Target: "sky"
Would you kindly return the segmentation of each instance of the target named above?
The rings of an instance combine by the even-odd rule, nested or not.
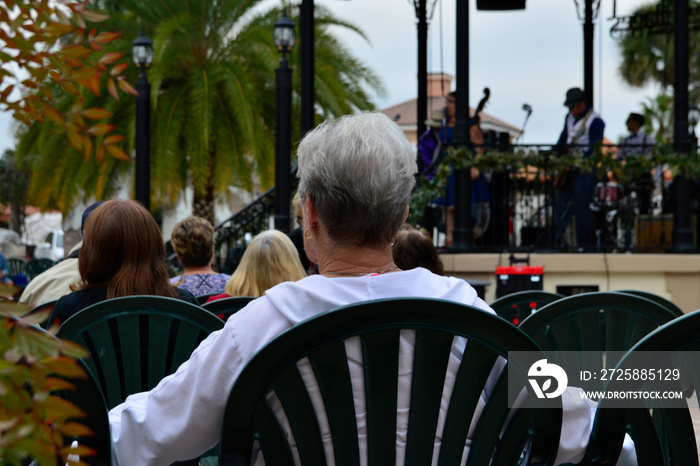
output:
[[[550,144],[556,142],[563,125],[566,109],[563,105],[566,90],[572,87],[583,87],[583,23],[577,15],[577,7],[582,18],[585,0],[527,0],[525,10],[493,12],[476,10],[476,0],[469,0],[470,8],[470,105],[475,106],[483,95],[483,87],[490,87],[491,95],[484,111],[517,127],[522,127],[526,114],[522,109],[523,104],[528,103],[533,110],[519,142],[529,144]],[[415,9],[411,0],[315,0],[315,4],[324,6],[339,18],[359,26],[365,33],[369,41],[352,32],[338,28],[334,31],[354,55],[378,74],[387,90],[384,95],[373,97],[379,110],[417,97],[417,35]],[[606,123],[605,136],[615,142],[628,133],[624,123],[629,112],[642,110],[642,102],[658,93],[658,87],[632,88],[623,83],[617,70],[620,60],[617,42],[609,35],[615,2],[617,16],[626,16],[650,0],[601,0],[594,31],[594,108]],[[428,72],[442,72],[455,76],[456,61],[455,52],[455,0],[437,0],[429,25],[428,40]],[[9,114],[0,112],[0,152],[14,145]]]

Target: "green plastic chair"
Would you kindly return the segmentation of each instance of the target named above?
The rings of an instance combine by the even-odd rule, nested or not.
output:
[[[35,277],[52,267],[57,263],[50,259],[41,258],[43,259],[31,259],[27,262],[25,267],[27,276],[31,280]]]
[[[250,302],[257,298],[251,297],[229,297],[216,300],[202,305],[203,308],[212,313],[224,321],[244,307]]]
[[[80,457],[81,461],[91,466],[111,466],[111,439],[107,405],[99,385],[90,372],[84,361],[79,361],[89,376],[84,379],[77,378],[67,379],[75,388],[61,392],[60,396],[76,405],[86,415],[73,420],[93,430],[93,435],[76,438],[80,445],[86,446],[95,451],[95,455]],[[66,443],[70,445],[70,441]]]
[[[396,299],[366,302],[329,311],[294,326],[266,345],[245,367],[232,388],[225,411],[220,444],[220,465],[251,465],[254,443],[259,445],[266,463],[281,466],[294,464],[289,441],[267,397],[273,390],[280,403],[290,427],[302,465],[323,465],[327,463],[317,415],[297,365],[298,361],[308,358],[318,384],[317,403],[323,403],[332,441],[335,465],[360,465],[357,419],[345,340],[356,337],[362,349],[364,380],[355,382],[364,385],[366,404],[366,439],[369,464],[387,465],[396,463],[397,383],[400,332],[405,329],[415,330],[415,347],[406,443],[406,464],[431,464],[447,365],[455,336],[466,337],[468,341],[456,378],[447,409],[439,454],[441,464],[460,464],[474,409],[498,357],[508,358],[509,351],[529,351],[542,356],[535,343],[518,329],[494,315],[472,307],[452,302],[423,299]],[[474,428],[467,465],[480,465],[551,464],[557,452],[561,427],[561,401],[554,400],[555,409],[509,409],[507,401],[508,370],[503,370]],[[509,380],[517,388],[531,389],[526,380],[528,371],[512,365],[519,376]],[[506,427],[506,417],[514,415]]]
[[[204,294],[206,295],[202,295],[196,296],[196,298],[197,302],[201,305],[205,304],[210,297],[215,295],[213,294]]]
[[[632,294],[646,298],[656,302],[666,307],[678,317],[683,316],[685,313],[676,305],[671,301],[663,297],[656,294],[645,291],[639,290],[625,289],[627,290],[618,290],[618,292]]]
[[[614,292],[591,292],[566,297],[544,306],[521,322],[519,328],[533,339],[551,357],[552,361],[572,371],[578,371],[593,368],[613,368],[621,356],[643,337],[659,327],[674,319],[675,315],[665,307],[648,299],[630,294]],[[605,384],[600,379],[581,382],[581,388],[588,390],[600,390]]]
[[[624,408],[609,408],[611,400],[602,400],[596,412],[596,417],[589,447],[581,464],[615,464],[619,456],[625,432],[629,433],[634,440],[639,466],[698,465],[698,452],[695,439],[700,433],[695,430],[689,409],[668,406],[662,403],[651,404],[643,400],[631,401],[629,406]],[[700,385],[700,311],[696,311],[677,318],[642,338],[622,359],[615,369],[639,368],[638,358],[641,353],[645,368],[677,368],[681,377],[677,388],[684,390],[686,397],[694,396],[700,403],[700,395],[697,389]],[[645,388],[646,381],[613,381],[608,384],[608,390],[637,390]]]
[[[20,274],[26,274],[26,261],[22,259],[18,258],[8,258],[7,260],[9,271],[9,278],[14,280],[15,277]]]
[[[189,358],[192,352],[207,335],[223,327],[223,322],[215,316],[196,305],[176,299],[158,296],[131,296],[107,300],[88,307],[68,318],[58,330],[58,337],[78,342],[92,354],[86,364],[102,389],[110,409],[124,401],[128,395],[151,389],[164,377],[172,373]]]
[[[527,290],[508,294],[496,299],[489,306],[501,317],[512,323],[516,326],[531,314],[544,305],[548,304],[564,297],[564,295],[540,290]]]

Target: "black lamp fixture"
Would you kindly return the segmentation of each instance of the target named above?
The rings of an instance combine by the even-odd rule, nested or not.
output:
[[[133,41],[132,52],[132,58],[136,66],[141,71],[135,87],[138,94],[136,98],[136,121],[135,150],[136,154],[135,167],[135,199],[150,211],[150,85],[147,79],[146,70],[152,65],[154,53],[151,41],[145,34],[142,27],[140,36]]]
[[[141,30],[141,35],[132,42],[132,57],[136,66],[139,70],[144,71],[149,68],[153,61],[154,55],[152,44],[149,38],[145,35],[143,27]]]
[[[291,51],[296,41],[295,23],[288,17],[285,10],[282,17],[275,23],[273,39],[276,48],[281,54],[279,65],[275,72],[276,80],[276,119],[275,142],[275,229],[285,232],[290,231],[290,223],[291,160],[291,109],[292,87],[292,71],[289,66],[286,55]]]
[[[295,24],[287,15],[286,10],[281,17],[275,24],[273,37],[274,43],[278,51],[284,56],[291,51],[295,44],[296,38]]]
[[[700,120],[700,108],[696,105],[689,105],[688,118],[688,122],[690,129],[690,133],[694,135],[695,133],[695,128]]]

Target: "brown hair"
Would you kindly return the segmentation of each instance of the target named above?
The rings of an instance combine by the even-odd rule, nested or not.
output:
[[[103,203],[90,214],[86,222],[83,242],[79,255],[79,269],[82,280],[75,289],[107,287],[107,299],[118,297],[136,295],[157,295],[171,297],[178,297],[175,289],[168,281],[168,275],[165,264],[165,251],[161,233],[155,221],[148,211],[139,203],[129,200],[111,200]]]
[[[408,270],[420,267],[425,268],[438,275],[443,275],[443,265],[439,257],[436,249],[431,239],[422,232],[414,228],[403,228],[397,233],[395,242],[392,248],[392,253],[394,262],[401,270]]]
[[[256,235],[246,249],[240,263],[225,286],[225,292],[232,296],[248,296],[259,297],[263,295],[267,289],[286,281],[296,281],[307,276],[299,260],[298,253],[293,243],[285,234],[275,230],[268,230]]]
[[[185,268],[194,267],[201,267],[208,266],[211,262],[214,243],[214,229],[209,221],[200,217],[192,216],[182,220],[175,225],[171,235],[171,243],[180,261]]]

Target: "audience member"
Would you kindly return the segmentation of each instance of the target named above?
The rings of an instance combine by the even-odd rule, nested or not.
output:
[[[188,291],[174,287],[169,283],[165,262],[165,250],[161,233],[155,221],[148,211],[139,203],[131,200],[109,200],[98,206],[89,216],[86,221],[83,241],[78,260],[81,281],[70,286],[73,292],[60,298],[55,305],[50,318],[50,324],[63,322],[72,315],[90,305],[112,298],[135,295],[156,295],[177,298],[196,304],[196,298]]]
[[[12,284],[12,280],[9,276],[10,272],[9,271],[9,265],[7,260],[4,255],[0,251],[0,283],[7,284]]]
[[[392,249],[392,254],[394,262],[401,270],[408,270],[420,267],[424,268],[438,275],[443,275],[443,264],[440,259],[436,248],[431,238],[422,231],[409,224],[404,224],[401,229],[397,234]]]
[[[302,201],[305,250],[312,261],[318,264],[320,273],[294,282],[280,283],[230,317],[223,329],[210,335],[175,373],[162,380],[153,390],[129,396],[125,402],[109,411],[114,466],[165,464],[196,457],[219,442],[223,415],[231,388],[244,367],[258,351],[282,332],[302,321],[338,307],[369,300],[399,297],[438,298],[472,305],[490,313],[494,313],[470,285],[458,278],[438,276],[422,268],[402,272],[392,258],[391,244],[408,214],[408,207],[417,167],[413,148],[400,128],[385,115],[376,113],[360,113],[325,122],[305,136],[298,146],[299,189]],[[579,462],[582,458],[592,426],[591,408],[586,402],[566,405],[562,439],[555,463]],[[396,426],[397,439],[405,438],[408,421],[409,386],[399,386]],[[477,402],[476,412],[480,413],[500,374],[494,370]],[[441,406],[447,406],[458,364],[449,364]],[[408,353],[415,341],[411,332],[401,332],[401,343]],[[464,339],[454,339],[452,353],[458,360],[464,349]],[[346,343],[348,354],[360,354],[359,341],[350,338]],[[332,449],[329,428],[321,426],[326,448]],[[366,411],[360,408],[356,414],[359,423],[366,419]],[[397,442],[398,457],[402,457],[404,444]],[[356,362],[350,369],[362,371],[361,362]],[[316,393],[311,376],[309,393]],[[468,435],[465,448],[474,440]]]
[[[171,278],[170,283],[182,289],[188,290],[196,296],[217,294],[223,291],[227,281],[231,278],[229,274],[215,272],[212,268],[214,257],[214,230],[210,222],[204,218],[192,216],[180,221],[175,226],[171,235],[171,243],[184,270],[183,275]]]
[[[78,263],[79,252],[82,245],[82,239],[69,252],[67,257],[47,270],[32,279],[23,291],[19,301],[22,303],[31,303],[37,305],[57,300],[61,297],[70,293],[71,291],[70,285],[81,279]],[[82,215],[81,224],[81,234],[84,234],[85,223],[88,215],[98,207],[104,201],[99,201],[92,204],[85,209]]]
[[[301,227],[303,219],[303,215],[301,207],[301,200],[298,191],[293,198],[292,203],[296,219],[298,226],[289,232],[287,235],[291,240],[297,250],[302,268],[309,274],[317,273],[313,265],[304,251],[303,234]]]
[[[297,252],[291,240],[282,232],[275,230],[268,230],[257,235],[247,247],[239,264],[226,285],[224,293],[210,297],[207,302],[231,296],[244,296],[259,297],[264,295],[266,290],[280,283],[288,281],[297,281],[307,276],[299,262]]]

